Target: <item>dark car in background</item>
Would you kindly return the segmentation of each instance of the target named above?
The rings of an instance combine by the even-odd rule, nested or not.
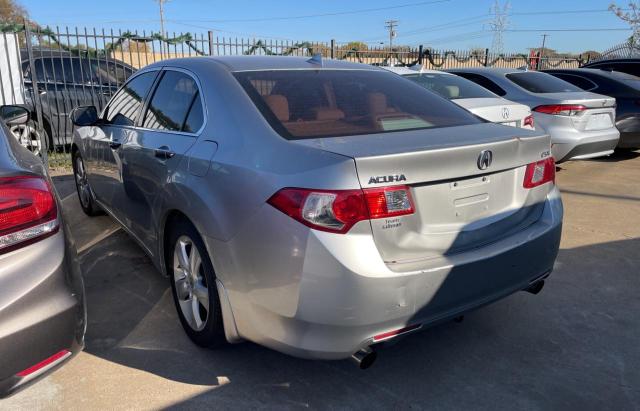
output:
[[[620,139],[617,148],[640,149],[640,77],[621,72],[590,68],[582,68],[580,69],[554,69],[545,71],[584,90],[606,95],[615,98],[617,103],[616,114],[616,126],[620,132]]]
[[[616,71],[625,73],[630,74],[636,76],[640,76],[640,59],[634,58],[624,58],[620,59],[613,59],[596,61],[591,63],[585,64],[582,68],[589,68],[606,70],[611,71]]]
[[[42,128],[48,147],[56,147],[72,143],[72,124],[69,119],[69,114],[75,107],[87,105],[104,106],[115,92],[137,69],[114,58],[96,57],[89,55],[76,55],[65,51],[41,49],[34,49],[33,54],[33,65],[35,69],[35,80],[27,51],[21,51],[21,65],[24,81],[26,106],[31,109],[31,119],[28,124],[11,127],[11,132],[20,140],[22,145],[34,152],[39,152],[41,148],[38,133],[35,99],[39,98],[42,104]]]
[[[0,218],[0,399],[27,386],[58,368],[83,348],[86,323],[86,308],[83,283],[74,243],[62,216],[60,204],[44,165],[41,160],[19,144],[10,134],[6,125],[25,124],[29,119],[29,111],[23,107],[5,105],[0,111]]]

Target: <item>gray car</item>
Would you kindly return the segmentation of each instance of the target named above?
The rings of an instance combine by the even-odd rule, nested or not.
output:
[[[619,141],[619,133],[615,126],[615,114],[616,102],[614,98],[582,90],[572,84],[545,73],[514,69],[492,68],[463,68],[447,70],[472,81],[507,99],[527,105],[532,109],[536,128],[551,135],[552,153],[557,163],[573,159],[588,159],[612,154]]]
[[[538,291],[552,269],[559,246],[563,208],[554,180],[555,172],[548,134],[485,122],[464,109],[410,81],[377,67],[330,60],[254,56],[178,59],[151,65],[136,73],[99,115],[93,107],[78,108],[71,114],[77,127],[72,148],[81,205],[89,216],[105,210],[135,238],[169,280],[181,323],[192,340],[204,347],[246,339],[295,356],[320,359],[355,358],[363,369],[372,363],[378,345],[437,322],[457,317],[465,312],[520,290]]]
[[[4,106],[0,111],[3,120],[0,126],[0,398],[16,392],[55,370],[83,348],[86,317],[83,283],[73,242],[63,219],[54,189],[41,160],[19,144],[10,134],[5,125],[25,124],[29,119],[29,112],[24,107]]]

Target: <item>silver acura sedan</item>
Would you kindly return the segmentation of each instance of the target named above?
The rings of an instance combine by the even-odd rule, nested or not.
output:
[[[563,211],[547,134],[484,122],[464,109],[410,81],[380,68],[319,58],[257,57],[182,58],[151,65],[136,73],[113,98],[101,114],[92,107],[77,108],[71,115],[77,128],[72,149],[78,192],[82,207],[89,216],[105,210],[137,240],[161,272],[169,277],[180,321],[193,342],[205,347],[246,339],[295,356],[320,359],[355,358],[363,369],[376,358],[373,347],[437,322],[458,317],[463,313],[520,290],[539,291],[552,269],[558,251]]]
[[[615,98],[585,91],[565,81],[546,73],[504,68],[461,68],[448,71],[475,82],[503,97],[529,106],[533,111],[536,128],[551,135],[552,153],[557,163],[573,159],[588,159],[612,154],[618,143],[620,134],[615,126],[616,106]]]

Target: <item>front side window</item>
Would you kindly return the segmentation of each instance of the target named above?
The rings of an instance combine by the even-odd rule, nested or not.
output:
[[[553,93],[584,91],[577,87],[565,81],[546,73],[534,72],[522,72],[520,73],[510,73],[506,75],[509,80],[528,91],[534,93],[542,93],[540,94]]]
[[[425,88],[442,96],[443,97],[451,100],[456,99],[479,98],[495,98],[496,95],[475,83],[458,76],[449,74],[428,73],[413,74],[405,75],[404,77],[411,80]]]
[[[110,61],[100,60],[92,60],[91,65],[92,71],[97,83],[102,85],[113,86],[119,86],[125,82],[133,73],[132,69],[122,65]]]
[[[106,114],[106,121],[110,124],[116,125],[131,126],[135,125],[138,116],[141,110],[144,99],[148,93],[157,75],[157,71],[152,71],[141,74],[133,79],[122,88],[114,97],[107,109]]]
[[[174,71],[166,71],[160,81],[154,93],[144,118],[143,127],[153,129],[172,131],[184,131],[193,132],[198,130],[202,124],[203,119],[198,86],[192,77],[182,72]]]
[[[384,71],[366,70],[327,70],[280,70],[236,72],[235,76],[263,115],[274,129],[285,138],[296,139],[345,136],[474,124],[482,122],[470,113],[454,104],[395,74]]]

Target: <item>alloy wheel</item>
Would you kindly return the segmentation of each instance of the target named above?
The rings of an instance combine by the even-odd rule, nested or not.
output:
[[[41,146],[40,135],[36,128],[31,125],[27,124],[21,124],[19,125],[15,125],[10,127],[10,131],[22,146],[26,148],[32,152],[36,155],[39,155],[41,152]]]
[[[175,245],[173,263],[173,277],[177,297],[180,308],[185,320],[193,330],[198,331],[202,330],[206,326],[209,315],[209,291],[208,286],[204,272],[204,267],[202,259],[198,250],[192,239],[184,235],[178,238]]]

